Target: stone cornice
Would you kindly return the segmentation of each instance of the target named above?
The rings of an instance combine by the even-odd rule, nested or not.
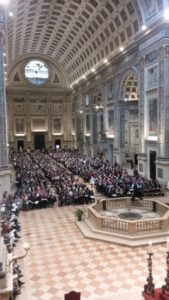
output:
[[[17,88],[16,90],[16,87],[7,87],[6,91],[8,98],[9,96],[22,95],[40,95],[45,96],[43,95],[48,95],[52,97],[53,96],[71,96],[71,91],[68,89],[60,88],[54,88],[52,89],[48,87],[49,88],[39,89],[38,90],[35,88],[30,89],[28,88]]]

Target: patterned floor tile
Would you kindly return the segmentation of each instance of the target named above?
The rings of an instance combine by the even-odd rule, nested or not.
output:
[[[24,293],[17,300],[64,300],[64,294],[72,290],[81,291],[81,300],[119,300],[118,295],[130,295],[134,293],[140,294],[138,300],[142,299],[141,293],[143,289],[148,274],[147,267],[147,246],[131,248],[89,239],[85,239],[76,226],[74,214],[75,206],[53,208],[37,210],[26,212],[21,212],[19,219],[22,225],[22,242],[19,240],[15,253],[20,253],[22,247],[22,243],[29,242],[31,248],[28,255],[21,264],[25,275],[26,286],[24,288]],[[153,245],[154,256],[153,257],[153,269],[154,279],[156,286],[160,286],[164,283],[164,279],[166,275],[165,267],[166,251],[166,246],[164,242],[163,244]],[[131,296],[131,300],[135,300]]]

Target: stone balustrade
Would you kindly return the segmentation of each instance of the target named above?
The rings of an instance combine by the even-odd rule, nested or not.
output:
[[[156,200],[147,199],[136,202],[132,202],[130,198],[120,198],[116,199],[104,199],[98,203],[92,205],[88,207],[88,220],[98,229],[106,230],[125,235],[132,236],[137,235],[142,235],[145,233],[164,232],[169,230],[169,209],[167,205],[161,203],[160,201]],[[149,210],[151,212],[155,212],[159,214],[159,218],[148,219],[130,220],[117,218],[106,216],[102,216],[98,213],[101,209],[110,211],[114,209],[121,209],[124,208],[128,208],[130,212],[130,208],[137,208],[145,210]]]

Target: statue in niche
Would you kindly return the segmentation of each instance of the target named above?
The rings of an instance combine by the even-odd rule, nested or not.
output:
[[[114,90],[113,86],[113,82],[109,82],[107,86],[107,90],[108,100],[112,100],[114,92],[112,91]]]
[[[72,118],[72,123],[73,131],[75,131],[75,118]]]
[[[23,113],[24,111],[24,107],[22,103],[15,103],[14,108],[14,110],[16,114],[19,113]]]
[[[24,132],[24,119],[16,119],[15,124],[15,129],[17,134],[23,134]]]
[[[40,103],[36,103],[38,104],[33,104],[32,107],[32,113],[34,113],[37,114],[35,113],[40,114],[45,112],[45,105]]]
[[[103,134],[104,129],[104,125],[103,114],[101,114],[100,117],[100,130]]]
[[[149,133],[150,135],[157,134],[157,99],[149,99]]]
[[[88,115],[86,115],[86,132],[90,132],[90,116]]]
[[[114,110],[110,110],[108,113],[108,124],[109,132],[110,134],[114,134]]]
[[[54,119],[53,124],[53,129],[54,133],[60,133],[61,131],[61,119]]]

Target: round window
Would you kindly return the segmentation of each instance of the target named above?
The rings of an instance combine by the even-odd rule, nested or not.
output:
[[[25,76],[32,84],[39,85],[43,84],[48,80],[49,74],[48,68],[46,64],[43,62],[39,60],[31,60],[25,67]]]

